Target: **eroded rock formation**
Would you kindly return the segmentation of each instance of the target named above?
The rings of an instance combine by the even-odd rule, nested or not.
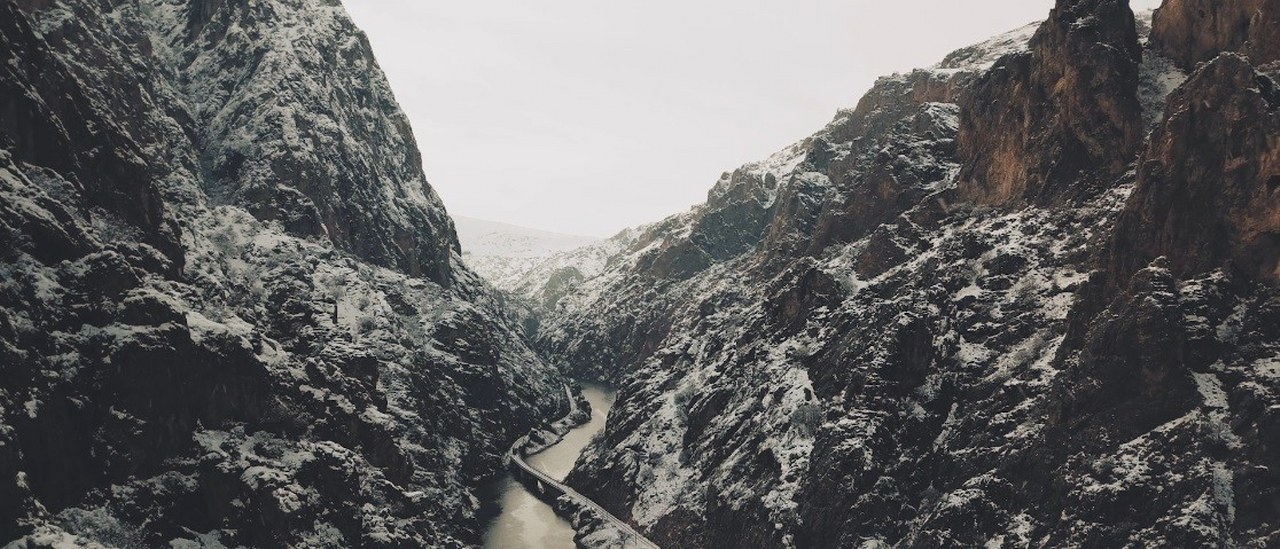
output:
[[[1031,39],[1028,52],[1004,57],[982,77],[962,104],[958,148],[963,167],[957,183],[961,198],[985,204],[1048,203],[1065,196],[1078,196],[1090,186],[1109,183],[1125,171],[1142,140],[1141,115],[1137,94],[1141,56],[1133,15],[1126,0],[1061,0]]]
[[[1154,50],[1177,62],[1185,69],[1193,69],[1197,63],[1209,61],[1222,52],[1237,52],[1246,55],[1254,63],[1260,66],[1280,59],[1280,4],[1273,0],[1167,0],[1154,14],[1151,41]]]
[[[1256,71],[1246,59],[1236,54],[1223,54],[1198,68],[1187,82],[1169,98],[1165,121],[1151,136],[1149,144],[1139,160],[1138,183],[1115,230],[1108,270],[1113,285],[1122,285],[1133,272],[1160,256],[1166,257],[1170,268],[1177,276],[1193,276],[1226,265],[1248,278],[1280,282],[1280,163],[1280,94],[1273,80]]]

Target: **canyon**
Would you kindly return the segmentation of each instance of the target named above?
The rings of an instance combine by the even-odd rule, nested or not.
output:
[[[0,383],[0,546],[11,548],[428,547],[621,546],[621,535],[578,501],[537,502],[505,476],[516,445],[586,400],[609,413],[527,459],[654,542],[667,548],[1104,547],[1274,547],[1280,541],[1280,240],[1280,0],[1167,0],[1156,12],[1135,14],[1125,0],[1059,0],[1044,20],[951,53],[934,66],[883,77],[855,104],[807,139],[720,176],[698,207],[606,239],[550,235],[451,217],[423,173],[421,152],[364,35],[337,0],[0,0]],[[555,525],[556,542],[538,537],[516,513]]]

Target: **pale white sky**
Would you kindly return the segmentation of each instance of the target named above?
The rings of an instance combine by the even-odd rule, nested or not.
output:
[[[442,196],[450,213],[569,233],[608,236],[625,227],[655,221],[700,202],[721,173],[769,154],[820,129],[839,108],[853,106],[879,75],[934,64],[950,51],[1045,17],[1053,0],[452,0],[344,0],[355,21],[369,36],[376,54],[415,130],[429,181]],[[1160,0],[1132,0],[1135,11],[1156,7]]]

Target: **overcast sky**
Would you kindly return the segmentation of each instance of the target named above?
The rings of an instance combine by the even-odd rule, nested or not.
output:
[[[377,56],[413,126],[429,181],[443,198],[450,213],[575,234],[607,236],[627,226],[655,221],[702,201],[719,174],[767,155],[820,129],[839,108],[853,106],[879,75],[934,64],[950,51],[1046,16],[1053,0],[474,0],[346,0],[348,11],[369,36]],[[1133,0],[1134,10],[1154,8],[1159,0]]]

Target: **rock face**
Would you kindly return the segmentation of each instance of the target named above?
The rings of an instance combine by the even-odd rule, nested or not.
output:
[[[1042,204],[1080,192],[1079,186],[1095,181],[1108,184],[1126,169],[1142,140],[1141,112],[1137,97],[1141,56],[1133,15],[1126,0],[1060,0],[1031,40],[1029,52],[1003,58],[979,80],[962,105],[958,148],[963,165],[957,190],[962,198],[988,205],[1028,201]]]
[[[1186,69],[1193,69],[1197,63],[1209,61],[1222,52],[1238,52],[1248,56],[1253,63],[1260,65],[1280,60],[1280,5],[1274,0],[1236,0],[1227,2],[1208,0],[1168,0],[1154,13],[1151,40],[1153,49],[1173,60]]]
[[[147,128],[133,127],[146,122],[125,118],[110,124],[97,125],[92,122],[106,109],[120,106],[105,104],[103,99],[80,85],[73,68],[60,63],[12,2],[5,2],[3,55],[11,61],[2,68],[3,103],[0,133],[5,147],[19,160],[54,169],[66,176],[89,205],[110,210],[127,223],[144,231],[150,245],[160,250],[180,269],[181,257],[173,212],[163,204],[156,185],[159,176],[142,161],[140,147],[149,144],[136,142],[130,134],[145,132]],[[126,97],[146,93],[143,89],[121,90]],[[46,252],[57,255],[66,251],[54,246]]]
[[[1280,478],[1275,475],[1280,415],[1280,324],[1277,317],[1274,163],[1274,84],[1257,62],[1226,54],[1187,75],[1144,44],[1142,31],[1124,1],[1063,1],[1045,22],[954,53],[938,66],[882,79],[862,101],[815,135],[761,163],[749,164],[718,181],[706,204],[642,229],[634,244],[611,257],[602,273],[577,283],[542,319],[538,344],[549,359],[617,383],[621,389],[602,438],[588,448],[568,481],[664,546],[702,548],[759,547],[1269,547],[1280,543]]]
[[[422,177],[412,138],[362,38],[335,2],[98,1],[4,2],[0,4],[0,215],[0,543],[18,547],[460,547],[480,542],[476,488],[501,467],[500,457],[510,441],[559,409],[560,377],[528,348],[497,295],[459,263],[451,223]]]
[[[1229,263],[1233,270],[1251,279],[1280,281],[1280,149],[1280,93],[1271,79],[1257,72],[1246,59],[1235,54],[1224,54],[1201,66],[1169,99],[1165,123],[1155,131],[1139,162],[1138,184],[1116,229],[1108,271],[1114,285],[1122,283],[1134,272],[1159,256],[1166,256],[1173,272],[1180,276],[1197,275]]]
[[[326,238],[337,248],[377,264],[447,285],[451,253],[459,251],[453,226],[435,192],[427,184],[421,170],[421,157],[404,114],[400,110],[363,34],[353,26],[338,0],[267,2],[202,0],[189,5],[158,3],[153,47],[190,106],[201,170],[208,175],[205,191],[216,201],[239,205],[264,221],[278,221],[290,234]]]

